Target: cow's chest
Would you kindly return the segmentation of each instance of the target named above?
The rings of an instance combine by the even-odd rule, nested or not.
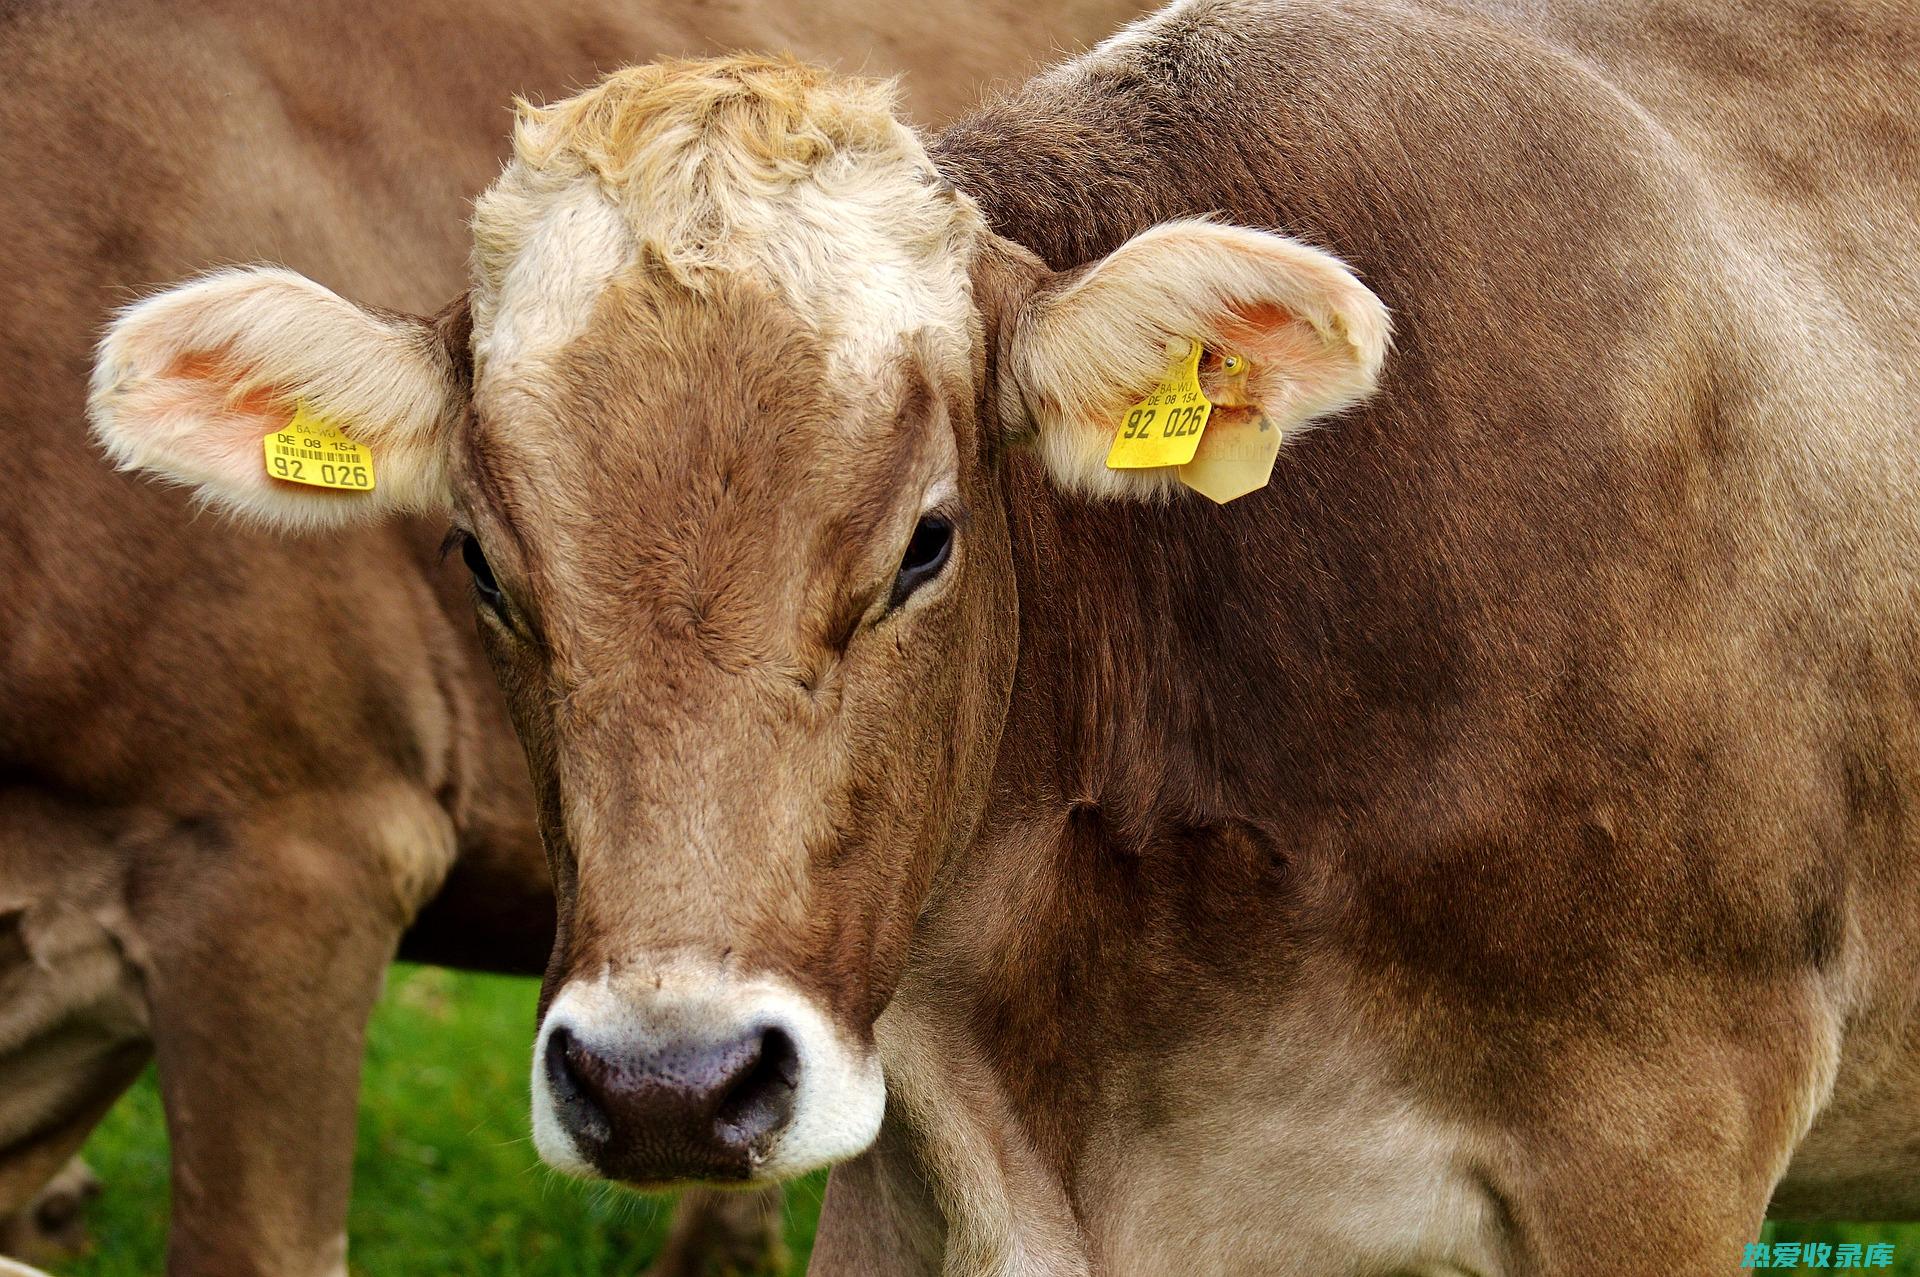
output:
[[[1244,1030],[1188,1052],[1152,1080],[1162,1093],[1144,1096],[1134,1080],[1097,1138],[1080,1179],[1083,1214],[1102,1272],[1112,1277],[1169,1273],[1317,1277],[1388,1273],[1433,1277],[1499,1273],[1497,1208],[1468,1169],[1477,1162],[1474,1132],[1423,1107],[1394,1086],[1366,1044],[1301,1023]]]

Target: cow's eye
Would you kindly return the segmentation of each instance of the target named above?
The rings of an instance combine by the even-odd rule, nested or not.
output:
[[[476,538],[469,533],[462,537],[462,557],[472,576],[476,592],[483,603],[497,614],[505,617],[505,597]]]
[[[916,526],[905,551],[889,599],[889,609],[898,607],[919,588],[939,575],[950,558],[954,532],[952,522],[943,515],[930,514],[922,517]]]

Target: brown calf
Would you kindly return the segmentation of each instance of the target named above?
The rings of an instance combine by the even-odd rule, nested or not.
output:
[[[838,1160],[815,1265],[824,1273],[1732,1273],[1766,1212],[1917,1212],[1920,776],[1920,417],[1911,313],[1920,302],[1920,22],[1897,6],[1489,4],[1187,0],[923,145],[875,87],[772,61],[642,67],[517,122],[514,161],[477,207],[471,294],[434,323],[367,311],[283,270],[216,273],[126,312],[101,348],[93,418],[110,451],[268,522],[318,526],[414,505],[453,510],[482,599],[483,633],[533,764],[561,907],[536,1061],[536,1141],[555,1166],[640,1181],[773,1180]],[[1267,488],[1222,508],[1183,491],[1175,470],[1109,471],[1115,432],[1198,342],[1217,450],[1277,429],[1289,443]],[[368,496],[278,485],[259,459],[298,401],[368,447],[391,480]]]
[[[29,1201],[156,1052],[173,1144],[172,1273],[340,1273],[362,1023],[404,927],[415,957],[537,972],[546,963],[553,909],[520,752],[475,651],[465,572],[436,558],[445,519],[369,530],[346,539],[290,541],[201,517],[181,494],[109,475],[99,464],[80,421],[88,359],[105,306],[208,260],[279,259],[386,305],[421,307],[459,286],[465,202],[499,170],[508,93],[557,94],[624,60],[750,43],[786,44],[857,67],[913,71],[921,110],[950,114],[983,81],[1015,74],[1062,43],[1085,43],[1131,12],[1128,4],[929,4],[905,13],[859,0],[825,4],[634,2],[305,5],[274,0],[0,6],[0,130],[11,253],[0,275],[0,413],[12,493],[1,506],[0,747],[0,1213]]]

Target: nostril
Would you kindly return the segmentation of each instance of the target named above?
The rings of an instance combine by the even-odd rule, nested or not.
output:
[[[791,1036],[779,1027],[768,1027],[760,1032],[751,1060],[728,1086],[714,1115],[719,1128],[756,1151],[791,1120],[801,1061]]]
[[[589,1080],[591,1072],[586,1066],[586,1050],[565,1026],[556,1026],[549,1034],[545,1050],[545,1066],[550,1094],[556,1109],[568,1130],[578,1137],[597,1145],[605,1144],[611,1137],[610,1118]]]
[[[556,1027],[548,1036],[545,1049],[545,1064],[549,1084],[557,1100],[576,1098],[580,1095],[579,1082],[566,1058],[573,1041],[572,1036],[565,1027]]]

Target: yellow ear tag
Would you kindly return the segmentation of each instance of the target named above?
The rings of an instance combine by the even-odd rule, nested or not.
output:
[[[1183,465],[1193,458],[1213,407],[1199,384],[1198,369],[1202,353],[1202,343],[1190,340],[1188,351],[1177,359],[1159,386],[1145,399],[1131,407],[1120,424],[1105,464],[1110,469],[1132,469]]]
[[[1221,504],[1257,490],[1269,482],[1282,440],[1281,432],[1260,408],[1249,406],[1243,409],[1223,407],[1213,415],[1211,425],[1190,462],[1180,467],[1177,474],[1183,484]],[[1246,402],[1245,383],[1248,372],[1247,361],[1240,355],[1227,355],[1222,368],[1228,387],[1220,392],[1225,403]]]
[[[304,401],[299,401],[288,425],[264,437],[265,470],[272,478],[310,486],[355,491],[372,491],[375,486],[372,454],[367,447],[350,439],[333,423],[312,413]]]

